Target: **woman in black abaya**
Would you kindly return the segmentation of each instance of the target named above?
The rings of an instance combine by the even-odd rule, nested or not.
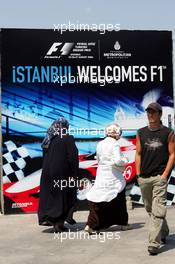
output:
[[[70,218],[70,212],[74,206],[76,202],[76,186],[75,181],[70,184],[70,180],[72,180],[76,178],[78,174],[78,151],[75,144],[73,136],[70,136],[67,132],[69,125],[68,121],[65,118],[61,117],[53,123],[49,129],[45,138],[42,145],[44,153],[43,167],[42,171],[40,187],[40,197],[38,213],[39,223],[41,225],[45,225],[49,223],[54,226],[55,232],[60,232],[65,230],[64,226],[64,222],[68,216]]]

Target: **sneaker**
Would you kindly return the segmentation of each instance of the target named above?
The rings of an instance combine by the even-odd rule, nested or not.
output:
[[[90,234],[95,233],[93,232],[97,232],[94,230],[90,227],[89,226],[89,225],[86,225],[84,231]]]
[[[121,225],[121,230],[124,231],[131,230],[132,228],[133,227],[129,224],[125,225]]]
[[[151,246],[149,246],[148,249],[149,254],[153,256],[158,254],[158,248]]]

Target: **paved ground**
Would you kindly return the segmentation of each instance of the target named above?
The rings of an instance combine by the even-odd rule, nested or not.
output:
[[[161,248],[161,253],[157,256],[147,256],[148,217],[143,208],[136,208],[133,210],[129,211],[130,218],[130,222],[133,226],[133,230],[125,231],[120,231],[118,227],[113,227],[98,236],[94,235],[90,237],[84,234],[83,230],[88,212],[79,212],[75,213],[75,219],[77,220],[78,224],[71,228],[71,232],[63,233],[62,236],[54,234],[51,228],[47,227],[41,227],[37,225],[37,217],[35,214],[27,215],[14,215],[0,216],[0,264],[16,264],[20,263],[27,264],[53,264],[57,263],[66,264],[81,263],[85,264],[89,263],[94,264],[98,263],[101,264],[135,264],[139,263],[144,264],[175,264],[175,207],[168,208],[168,214],[167,216],[171,231],[167,245]]]

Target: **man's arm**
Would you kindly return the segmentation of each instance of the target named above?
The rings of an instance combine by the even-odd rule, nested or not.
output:
[[[137,133],[136,142],[136,150],[135,161],[136,175],[139,175],[140,174],[141,160],[141,147],[140,138],[138,134]]]
[[[169,175],[173,167],[175,160],[175,136],[173,132],[172,132],[169,137],[168,145],[169,157],[166,167],[162,175],[161,176],[162,179],[167,179],[167,178]]]

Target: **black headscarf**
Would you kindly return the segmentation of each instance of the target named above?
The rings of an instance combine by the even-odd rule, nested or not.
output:
[[[59,118],[53,122],[51,126],[50,126],[44,139],[41,145],[41,146],[43,149],[47,149],[48,148],[51,141],[53,137],[57,135],[61,136],[67,134],[67,131],[69,127],[69,122],[63,117],[61,117]]]

